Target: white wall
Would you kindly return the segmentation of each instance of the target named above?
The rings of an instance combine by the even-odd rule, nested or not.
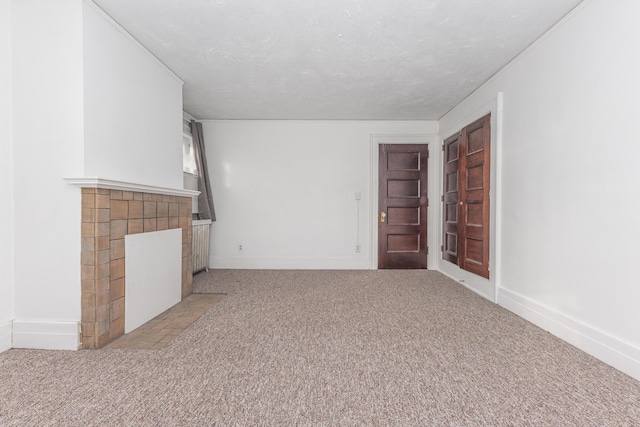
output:
[[[11,115],[11,41],[10,0],[0,0],[0,272],[3,272],[0,276],[0,352],[11,347],[11,322],[13,318],[13,254],[12,233],[13,223],[12,184]]]
[[[636,17],[640,15],[640,2],[633,0],[586,0],[573,14],[440,121],[440,129],[448,129],[492,101],[499,91],[504,92],[504,114],[501,173],[501,233],[498,266],[498,302],[583,349],[640,379],[640,287],[638,283],[637,262],[640,222],[635,220],[640,204],[638,157],[640,152],[637,136],[640,132],[640,108],[637,101],[640,97],[640,58],[637,54],[637,42],[640,38]]]
[[[123,31],[92,4],[85,3],[83,9],[84,60],[85,176],[179,189],[183,187],[182,159],[182,82],[154,57]]]
[[[2,240],[0,247],[0,265],[3,275],[0,287],[0,351],[7,327],[12,329],[13,347],[78,349],[81,299],[80,250],[81,193],[78,188],[67,184],[62,178],[86,176],[180,189],[182,185],[182,159],[181,152],[182,116],[181,81],[90,3],[82,0],[27,0],[15,1],[1,0],[2,22],[0,36],[0,55],[3,59],[0,74],[0,134],[2,138],[0,166],[0,197],[4,198],[13,191],[13,211],[3,203],[0,213]],[[8,51],[8,28],[10,28],[10,58]],[[6,89],[11,87],[11,96],[5,96]],[[11,117],[11,126],[5,121]]]
[[[215,268],[341,268],[370,269],[371,195],[371,136],[377,134],[437,134],[436,122],[336,121],[205,121],[203,127],[216,211],[217,221],[213,223],[210,257],[210,265]],[[356,254],[355,247],[358,232],[363,250]],[[362,194],[358,217],[355,191]]]
[[[64,176],[82,176],[83,151],[82,40],[82,2],[77,0],[23,0],[11,2],[13,116],[14,230],[15,299],[14,347],[35,347],[77,348],[78,341],[77,322],[80,318],[80,192],[63,181]]]

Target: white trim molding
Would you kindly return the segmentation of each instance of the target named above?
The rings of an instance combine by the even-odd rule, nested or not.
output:
[[[49,322],[23,321],[13,320],[13,348],[41,349],[52,350],[78,350],[81,344],[80,335],[80,322]]]
[[[640,348],[634,346],[624,342],[606,333],[565,315],[552,308],[548,307],[518,293],[502,288],[498,288],[498,304],[583,351],[597,358],[634,378],[640,381]]]
[[[273,258],[265,257],[230,257],[210,256],[209,261],[209,269],[284,269],[333,270],[365,270],[369,269],[370,261],[368,258],[335,258],[331,257],[325,258],[301,257],[277,257]]]
[[[495,303],[494,292],[492,283],[488,280],[462,269],[454,264],[441,259],[439,265],[438,271],[444,275],[457,282],[468,289],[488,300]]]
[[[13,348],[12,339],[13,341],[13,321],[10,321],[0,326],[0,353]]]
[[[200,195],[200,191],[171,188],[126,182],[106,179],[95,177],[82,177],[80,178],[63,178],[68,184],[84,188],[95,188],[117,190],[139,192],[187,197],[192,197]]]

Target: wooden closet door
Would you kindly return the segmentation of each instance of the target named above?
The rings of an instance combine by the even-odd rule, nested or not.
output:
[[[485,278],[489,278],[490,206],[489,194],[490,174],[490,114],[462,129],[460,133],[445,140],[443,148],[444,152],[443,227],[443,259],[456,264],[461,268]]]
[[[457,134],[445,140],[443,149],[444,153],[444,187],[443,191],[444,197],[444,208],[443,255],[443,259],[458,265],[458,247],[460,246],[458,229],[459,225],[459,162],[461,134]]]
[[[460,175],[460,209],[459,213],[462,223],[459,230],[462,234],[462,240],[461,256],[459,256],[459,264],[461,268],[489,279],[489,232],[490,210],[489,195],[490,173],[490,116],[488,115],[464,128],[462,132],[462,141],[460,155],[463,164]]]

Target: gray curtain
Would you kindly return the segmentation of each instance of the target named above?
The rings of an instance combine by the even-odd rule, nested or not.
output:
[[[207,219],[216,220],[214,205],[212,196],[206,157],[205,151],[205,147],[202,128],[202,124],[192,120],[191,123],[191,128],[198,172],[199,189],[200,193],[198,199],[199,219]]]

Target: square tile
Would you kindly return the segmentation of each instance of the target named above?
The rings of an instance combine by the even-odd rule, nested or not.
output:
[[[107,263],[110,261],[110,250],[108,249],[107,249],[95,252],[96,254],[96,265],[99,265]]]
[[[157,218],[157,229],[158,231],[163,230],[165,230],[169,228],[169,219],[166,217],[162,218],[161,217]]]
[[[95,266],[91,265],[82,265],[81,268],[81,280],[91,280],[95,279]]]
[[[144,232],[152,232],[157,231],[157,222],[156,218],[147,218],[145,219],[144,220]]]
[[[124,257],[120,259],[111,261],[110,266],[110,279],[113,280],[125,277],[125,262]]]
[[[125,278],[120,278],[115,280],[111,280],[110,285],[110,301],[114,301],[119,298],[125,297]]]
[[[94,209],[86,208],[82,208],[82,215],[81,215],[83,224],[84,223],[95,223],[96,221],[96,210]]]
[[[95,250],[101,251],[100,250],[110,249],[110,240],[109,236],[100,236],[102,237],[97,237],[95,240]]]
[[[124,258],[125,254],[125,244],[124,238],[119,239],[110,241],[110,256],[111,260],[114,260]]]
[[[128,218],[143,218],[143,201],[133,200],[128,202]]]
[[[95,237],[96,233],[95,224],[93,223],[82,223],[81,228],[81,237]]]
[[[169,204],[165,202],[158,202],[157,205],[157,217],[168,217],[169,215]]]
[[[104,264],[100,264],[96,266],[96,280],[105,279],[103,278],[108,278],[110,273],[110,263],[106,263]]]
[[[179,222],[179,217],[175,216],[177,217],[169,217],[169,229],[173,229],[178,228],[180,227]]]
[[[143,219],[129,219],[128,222],[128,233],[126,234],[136,234],[144,232],[144,226]]]
[[[155,202],[149,201],[145,201],[144,204],[143,210],[144,218],[156,218],[157,216],[157,203]]]
[[[81,250],[84,251],[91,251],[95,250],[95,238],[93,237],[82,237],[81,240]]]
[[[110,209],[96,209],[96,222],[101,223],[107,223],[111,220],[110,213]]]
[[[97,223],[99,224],[95,224],[95,233],[96,237],[110,236],[110,223]]]
[[[127,219],[129,216],[128,209],[129,211],[129,202],[125,200],[111,200],[111,219],[115,220],[118,219]]]
[[[96,208],[105,209],[110,209],[110,205],[111,201],[109,195],[102,194],[98,194],[97,196],[96,194],[95,204]]]
[[[127,225],[127,220],[113,220],[110,224],[110,234],[111,240],[119,239],[123,239],[127,231],[128,223]]]
[[[91,209],[95,208],[95,194],[83,194],[82,197],[82,207],[85,208],[91,208]]]

